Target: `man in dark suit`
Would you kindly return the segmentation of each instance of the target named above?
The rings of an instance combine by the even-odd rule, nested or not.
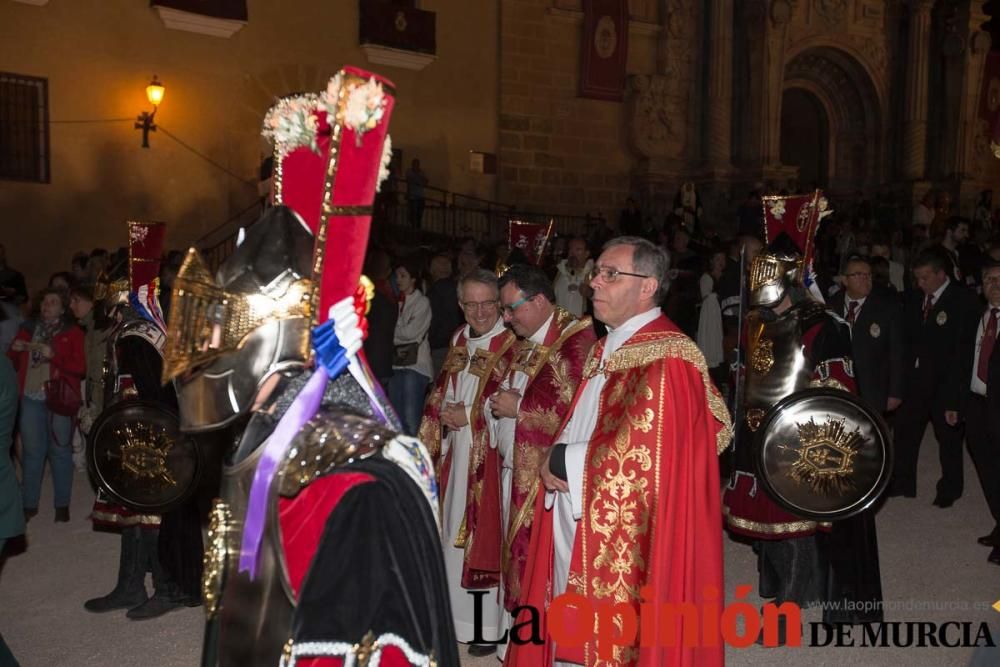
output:
[[[890,495],[916,497],[916,472],[920,445],[928,422],[932,423],[938,444],[942,475],[938,483],[934,504],[943,508],[950,507],[963,493],[962,428],[956,417],[961,394],[955,390],[962,364],[961,334],[979,314],[975,294],[948,277],[951,266],[942,254],[928,249],[913,261],[912,269],[918,289],[911,294],[904,310],[904,338],[906,374],[903,402],[896,418],[894,479]]]
[[[902,403],[904,376],[903,324],[902,306],[895,295],[873,289],[871,264],[864,257],[854,256],[846,264],[843,290],[833,297],[830,306],[833,311],[844,318],[852,327],[852,353],[854,372],[860,396],[873,409],[881,412],[894,411]]]
[[[973,322],[962,342],[965,362],[960,377],[961,384],[955,389],[965,396],[961,416],[965,422],[967,443],[988,505],[995,522],[992,532],[978,540],[981,544],[992,547],[988,562],[1000,565],[1000,354],[997,336],[1000,325],[1000,262],[991,262],[982,269],[983,292],[987,302],[978,319]]]

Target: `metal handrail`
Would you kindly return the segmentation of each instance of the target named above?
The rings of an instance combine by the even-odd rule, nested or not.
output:
[[[560,236],[577,235],[588,236],[596,226],[604,224],[603,214],[569,215],[519,210],[516,206],[473,196],[455,193],[431,186],[424,186],[424,209],[419,232],[410,227],[408,219],[408,202],[405,178],[391,177],[376,199],[373,226],[391,229],[404,237],[425,234],[455,239],[466,237],[494,243],[506,241],[509,221],[514,220],[543,223],[553,221],[553,233]],[[262,208],[262,201],[255,201],[200,238],[196,243],[210,268],[214,270],[234,252],[239,228],[248,228],[256,221]]]

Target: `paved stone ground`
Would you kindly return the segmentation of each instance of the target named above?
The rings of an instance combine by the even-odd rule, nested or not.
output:
[[[43,499],[41,513],[29,525],[27,552],[10,558],[0,576],[0,631],[23,666],[194,666],[199,661],[202,624],[202,609],[182,609],[159,619],[134,623],[125,619],[122,611],[97,616],[83,611],[82,600],[109,591],[114,582],[118,543],[117,535],[94,532],[86,519],[93,497],[84,474],[76,475],[71,523],[53,524],[50,488]],[[1000,615],[989,607],[1000,598],[1000,567],[986,563],[987,549],[975,543],[975,537],[989,530],[991,522],[970,461],[966,460],[966,495],[947,511],[931,506],[937,471],[937,446],[929,433],[921,454],[919,498],[888,500],[877,517],[887,620],[990,622],[996,642],[1000,643]],[[727,665],[819,665],[863,667],[885,665],[932,666],[967,665],[973,653],[970,648],[792,648],[766,649],[754,646],[746,649],[727,649]],[[731,598],[738,584],[756,584],[755,558],[748,546],[727,540],[725,546],[727,592]],[[470,659],[463,651],[465,667],[485,667],[498,664],[493,658]],[[806,610],[804,621],[819,621],[819,610]],[[998,657],[982,665],[1000,665]]]

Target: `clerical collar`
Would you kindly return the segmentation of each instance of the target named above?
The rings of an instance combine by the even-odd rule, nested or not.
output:
[[[554,318],[555,313],[554,311],[540,328],[527,338],[531,342],[539,345],[544,343],[545,339]]]
[[[634,316],[627,320],[620,326],[613,329],[609,328],[604,350],[604,356],[609,355],[620,347],[634,334],[658,317],[661,313],[660,306],[656,307]]]
[[[503,318],[498,318],[491,330],[480,336],[475,336],[471,325],[466,324],[466,338],[469,340],[475,340],[483,338],[490,338],[501,332],[505,328]]]

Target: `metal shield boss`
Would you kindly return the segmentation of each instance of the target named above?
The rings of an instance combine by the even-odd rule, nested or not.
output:
[[[87,463],[93,481],[111,496],[113,500],[136,512],[151,514],[165,513],[180,504],[196,489],[203,468],[197,441],[180,433],[178,415],[160,404],[139,400],[126,400],[114,404],[103,411],[92,427],[87,442]]]
[[[892,447],[887,428],[880,414],[867,407],[856,397],[842,390],[827,388],[810,388],[786,397],[769,410],[755,435],[755,454],[758,476],[769,496],[786,510],[799,516],[818,521],[830,521],[850,517],[870,507],[887,487],[892,472]]]

